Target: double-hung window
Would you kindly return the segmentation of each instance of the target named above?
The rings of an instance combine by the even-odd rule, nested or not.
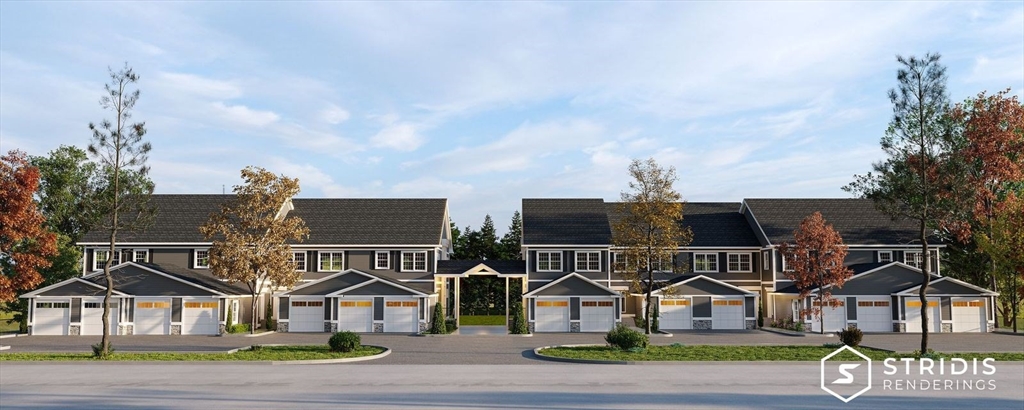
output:
[[[728,253],[728,272],[751,272],[751,254],[747,253]]]
[[[132,253],[132,261],[139,263],[146,263],[148,259],[148,250],[133,250]]]
[[[561,262],[562,256],[562,252],[537,252],[537,271],[542,272],[562,271],[562,266]]]
[[[905,264],[921,269],[923,265],[923,259],[921,251],[912,252],[914,251],[908,251],[904,253]],[[937,251],[930,251],[929,260],[929,272],[935,272],[934,266],[937,266],[938,255]]]
[[[194,267],[198,269],[201,268],[209,268],[209,249],[204,249],[200,250],[198,249],[194,251]]]
[[[323,272],[336,271],[341,271],[343,268],[343,260],[344,252],[318,252],[319,256],[319,270]]]
[[[651,271],[671,271],[673,266],[671,258],[651,258]]]
[[[375,251],[374,256],[375,263],[374,265],[374,269],[381,270],[385,270],[390,269],[390,253],[387,251]]]
[[[305,272],[307,268],[306,267],[306,252],[293,252],[291,260],[294,265],[296,271]]]
[[[881,263],[889,263],[893,261],[893,258],[892,251],[879,251],[878,254],[878,261]]]
[[[769,271],[770,269],[770,252],[766,250],[762,252],[762,270],[765,271]]]
[[[110,256],[109,250],[94,250],[94,264],[93,269],[98,270],[103,269]],[[120,262],[121,251],[119,250],[113,253],[113,259],[110,265],[113,266],[118,265]]]
[[[417,252],[402,252],[402,271],[421,272],[426,272],[427,270],[426,266],[427,252],[425,251],[421,251]]]
[[[696,253],[694,256],[694,272],[718,272],[717,257],[717,253]]]
[[[612,264],[614,272],[625,272],[627,268],[626,256],[625,253],[619,252],[614,252],[611,254],[612,260]]]
[[[600,271],[600,258],[601,252],[597,251],[593,252],[576,252],[576,271]]]

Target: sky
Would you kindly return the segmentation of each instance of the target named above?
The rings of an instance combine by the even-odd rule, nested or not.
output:
[[[939,52],[948,70],[948,91],[953,101],[1010,88],[1013,95],[1024,96],[1024,2],[751,2],[13,2],[0,1],[0,152],[15,149],[42,156],[61,145],[88,146],[88,124],[112,117],[98,105],[110,68],[119,69],[127,62],[140,76],[141,97],[132,118],[145,122],[153,148],[148,162],[157,193],[219,193],[240,183],[239,170],[252,164],[300,180],[301,197],[445,197],[455,224],[478,227],[487,213],[503,233],[522,198],[585,197],[615,200],[628,188],[630,160],[650,157],[677,170],[676,188],[687,201],[738,201],[758,197],[850,197],[840,188],[885,156],[878,145],[893,112],[886,91],[896,86],[897,56]]]

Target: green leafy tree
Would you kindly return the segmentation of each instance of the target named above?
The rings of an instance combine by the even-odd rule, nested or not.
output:
[[[622,192],[620,210],[622,217],[613,228],[613,243],[626,257],[626,278],[630,281],[635,291],[645,293],[646,304],[643,318],[653,318],[652,308],[654,304],[652,293],[656,288],[654,273],[656,268],[665,269],[664,261],[673,266],[672,270],[677,271],[683,268],[672,264],[677,248],[690,244],[693,232],[687,227],[682,226],[684,204],[681,200],[681,195],[672,187],[677,178],[674,167],[661,168],[654,159],[644,161],[634,159],[629,167],[629,173],[633,180],[629,184],[630,190]],[[645,332],[651,334],[653,320],[645,320]]]
[[[1006,199],[995,211],[988,232],[977,232],[977,241],[980,249],[993,259],[996,269],[1005,272],[1011,283],[1008,290],[1011,301],[1011,307],[1010,316],[1015,319],[1018,315],[1018,308],[1020,297],[1024,290],[1021,285],[1024,281],[1024,225],[1024,199],[1021,199],[1011,193]],[[1012,320],[1013,332],[1018,331],[1016,320]]]
[[[522,260],[521,250],[522,230],[522,218],[520,213],[517,209],[514,213],[508,230],[501,239],[499,246],[500,250],[499,259],[506,260]]]
[[[88,147],[89,154],[98,161],[100,174],[95,194],[90,196],[92,210],[103,217],[97,219],[95,228],[108,234],[110,255],[114,254],[119,233],[130,233],[143,230],[152,224],[155,211],[148,203],[155,185],[148,177],[149,168],[146,164],[151,147],[151,143],[143,141],[146,130],[144,122],[131,122],[132,112],[139,98],[139,89],[129,90],[140,78],[126,63],[122,70],[115,72],[109,68],[110,82],[105,85],[105,95],[101,98],[100,106],[114,114],[115,120],[104,120],[98,124],[90,123],[89,127],[92,132],[92,140]],[[102,318],[103,332],[100,346],[96,349],[100,358],[108,358],[110,351],[110,301],[113,289],[113,283],[110,270],[113,258],[108,258],[102,269],[106,284]]]
[[[865,175],[855,176],[855,181],[843,188],[848,191],[873,200],[879,210],[895,219],[910,219],[918,224],[917,242],[921,247],[922,262],[921,269],[923,284],[920,288],[922,327],[920,351],[926,352],[928,348],[929,320],[927,289],[930,282],[929,268],[932,263],[929,242],[932,236],[930,230],[936,230],[956,207],[953,194],[962,177],[962,170],[955,169],[956,161],[952,160],[953,139],[947,112],[949,104],[946,88],[946,69],[940,62],[940,54],[927,54],[924,58],[896,56],[901,66],[897,72],[898,88],[889,90],[889,98],[893,106],[893,117],[881,141],[881,147],[888,157],[872,165],[873,171]]]

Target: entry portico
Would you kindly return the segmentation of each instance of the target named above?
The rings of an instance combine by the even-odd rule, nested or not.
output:
[[[510,302],[517,298],[521,301],[527,287],[526,261],[511,260],[440,260],[437,265],[437,271],[434,276],[435,280],[435,290],[439,296],[439,301],[444,301],[445,315],[458,321],[461,314],[463,280],[477,276],[489,276],[504,279],[505,321],[506,328],[509,322],[509,310]],[[519,294],[512,294],[513,285],[518,285]]]

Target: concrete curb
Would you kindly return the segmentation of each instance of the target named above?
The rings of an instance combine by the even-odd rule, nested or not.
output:
[[[391,349],[379,346],[367,345],[363,346],[378,347],[385,349],[384,351],[376,355],[336,359],[310,360],[280,361],[271,361],[270,365],[292,365],[315,364],[334,364],[358,362],[374,360],[388,356],[392,351]]]
[[[806,334],[804,332],[800,332],[784,329],[772,327],[763,327],[759,329],[766,332],[767,332],[789,336],[796,337],[806,337]]]
[[[260,337],[268,335],[278,333],[275,331],[269,331],[260,333],[252,334],[248,334],[243,337],[251,338],[256,337]]]
[[[7,345],[0,345],[0,351],[4,350],[8,350],[11,349],[11,346]]]
[[[0,335],[0,339],[10,338],[28,336],[28,334],[26,333],[13,333],[15,334],[10,334]]]
[[[497,335],[489,334],[460,334],[456,333],[442,334],[437,334],[421,333],[413,336],[422,337],[442,337],[440,338],[449,337],[533,337],[533,334],[529,333],[525,334],[506,334],[502,335],[498,334]]]

